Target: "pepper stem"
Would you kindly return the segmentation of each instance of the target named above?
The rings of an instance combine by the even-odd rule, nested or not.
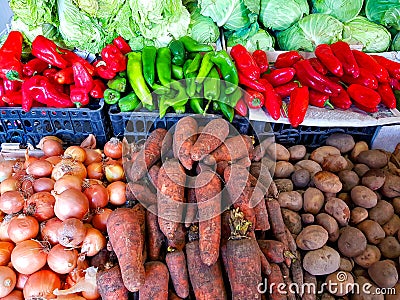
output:
[[[21,79],[19,74],[18,71],[14,70],[11,70],[6,73],[6,77],[8,80],[15,81],[13,80],[23,82],[23,80]]]
[[[292,81],[297,84],[298,84],[298,87],[302,87],[302,85],[300,81],[296,80]]]
[[[257,50],[261,50],[260,47],[259,40],[257,40],[256,43]]]
[[[334,107],[330,102],[328,99],[324,104],[324,106],[326,106],[330,108],[330,109],[334,109]]]

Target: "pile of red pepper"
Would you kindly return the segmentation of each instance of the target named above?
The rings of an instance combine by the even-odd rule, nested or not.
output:
[[[125,54],[129,45],[120,37],[116,38],[111,45],[107,45],[101,52],[102,59],[92,64],[72,51],[58,47],[54,42],[40,35],[36,37],[32,44],[32,52],[33,58],[24,64],[21,60],[23,37],[19,31],[11,31],[4,44],[0,49],[0,106],[22,106],[23,111],[29,111],[32,107],[45,106],[59,108],[82,107],[88,105],[91,98],[102,98],[106,87],[102,79],[110,79],[115,77],[117,73],[126,70],[126,59]]]
[[[280,118],[283,98],[289,97],[288,116],[290,122],[294,128],[302,123],[309,105],[332,108],[349,109],[352,104],[366,112],[372,113],[378,110],[377,106],[381,103],[391,109],[396,108],[395,90],[400,90],[400,63],[388,59],[382,56],[367,54],[357,50],[351,50],[347,43],[340,41],[331,45],[323,44],[316,46],[315,57],[306,59],[296,51],[291,51],[280,54],[273,66],[269,68],[266,54],[261,50],[257,50],[251,55],[241,44],[232,48],[231,54],[240,73],[240,83],[246,88],[247,94],[246,98],[248,107],[253,108],[264,107],[275,121]]]

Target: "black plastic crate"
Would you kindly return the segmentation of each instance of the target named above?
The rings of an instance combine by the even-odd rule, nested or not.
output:
[[[29,143],[36,146],[43,136],[54,135],[60,138],[68,145],[78,145],[90,134],[94,134],[100,146],[104,145],[108,139],[109,135],[109,127],[106,123],[106,119],[104,109],[104,100],[99,101],[91,104],[85,108],[73,108],[63,109],[43,107],[38,107],[32,108],[29,112],[25,112],[19,107],[14,108],[0,107],[0,143],[9,142],[20,143],[25,145]]]

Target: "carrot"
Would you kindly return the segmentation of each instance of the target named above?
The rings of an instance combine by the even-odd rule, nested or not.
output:
[[[150,168],[148,172],[148,176],[151,182],[156,189],[158,188],[158,172],[159,174],[160,166],[156,164]]]
[[[278,241],[282,242],[285,248],[285,250],[289,250],[289,245],[287,237],[285,230],[286,226],[284,223],[283,219],[279,202],[277,200],[269,198],[266,202],[268,213],[273,234]]]
[[[165,264],[159,261],[152,261],[145,264],[145,282],[139,291],[139,299],[165,300],[169,299],[168,298],[168,288],[169,276],[168,269]]]
[[[251,204],[251,206],[254,206],[254,211],[256,220],[254,226],[253,225],[254,230],[260,230],[265,231],[270,229],[270,226],[268,218],[268,211],[267,211],[264,197],[264,193],[260,188],[256,187],[251,187],[251,191],[252,191],[250,200]]]
[[[146,207],[157,204],[157,198],[156,194],[151,191],[144,183],[136,182],[138,183],[128,182],[127,187],[135,198],[138,201]]]
[[[191,150],[191,157],[193,161],[199,161],[203,159],[207,154],[209,154],[220,146],[224,141],[227,137],[229,133],[229,126],[228,122],[221,118],[215,119],[211,121],[205,126]]]
[[[174,157],[177,158],[186,169],[190,170],[192,169],[193,161],[191,157],[191,150],[197,138],[198,129],[198,125],[195,119],[189,116],[183,118],[178,121],[175,128],[175,132],[173,138],[173,149]]]
[[[143,263],[143,258],[144,238],[142,235],[141,225],[136,212],[132,209],[126,208],[118,208],[111,213],[107,221],[107,230],[112,247],[118,259],[124,284],[130,292],[134,292],[138,291],[140,287],[144,284],[145,274]]]
[[[159,227],[158,222],[158,216],[152,213],[157,211],[156,206],[150,206],[146,212],[146,216],[147,236],[147,248],[148,256],[150,260],[160,260],[161,256],[160,254],[162,246],[165,242],[165,238]]]
[[[245,168],[249,168],[251,165],[251,161],[249,157],[248,156],[235,161],[235,164],[239,165]]]
[[[268,275],[271,273],[271,269],[269,261],[267,259],[259,247],[257,249],[259,253],[261,264],[261,270],[263,274]]]
[[[219,174],[222,178],[224,175],[225,167],[226,169],[229,165],[228,161],[221,161],[218,163],[217,164],[216,170],[217,174]]]
[[[189,188],[188,191],[187,203],[188,202],[185,218],[185,225],[187,228],[190,227],[191,224],[198,221],[197,218],[197,206],[196,193],[194,188]]]
[[[256,146],[254,150],[254,154],[253,161],[259,161],[265,156],[267,148],[272,144],[274,143],[275,139],[275,138],[273,135],[272,137],[268,137],[263,140],[260,144]]]
[[[278,264],[284,262],[285,259],[284,254],[285,248],[284,244],[278,241],[274,240],[257,240],[258,244],[261,250],[267,259],[272,263],[276,263]]]
[[[121,300],[128,299],[128,291],[123,282],[122,278],[121,271],[118,265],[116,265],[109,269],[102,270],[97,272],[96,278],[97,288],[100,295],[101,299],[110,300]]]
[[[132,209],[136,215],[136,219],[137,219],[140,225],[141,231],[141,237],[143,238],[142,242],[143,246],[143,261],[145,262],[147,259],[147,246],[145,241],[146,227],[146,209],[139,203],[132,208]]]
[[[231,213],[230,210],[225,210],[221,215],[221,234],[220,251],[223,263],[226,271],[228,267],[228,264],[226,254],[226,248],[227,242],[231,235],[230,221],[230,217]]]
[[[167,130],[160,128],[153,130],[146,140],[143,148],[133,162],[130,170],[127,174],[129,179],[133,182],[135,182],[142,178],[146,173],[149,168],[161,158],[162,148],[167,148],[168,141],[167,134]],[[164,143],[164,138],[166,140]]]
[[[207,265],[213,265],[218,260],[221,234],[221,182],[218,176],[214,172],[206,171],[198,175],[195,183],[196,189],[195,187],[196,199],[198,204],[199,224],[199,238],[200,256],[203,262]]]
[[[189,278],[187,269],[187,265],[185,255],[183,251],[178,251],[171,249],[172,251],[167,253],[165,259],[175,291],[179,297],[184,298],[188,297],[189,293]]]
[[[297,245],[295,239],[292,234],[286,226],[285,227],[285,231],[287,238],[289,250],[293,253],[296,253],[297,249]]]
[[[185,246],[186,242],[186,233],[185,226],[182,224],[178,224],[177,230],[176,230],[173,238],[167,239],[168,248],[169,247],[174,248],[178,250],[182,250]]]
[[[217,300],[227,300],[227,295],[225,289],[222,273],[220,262],[218,260],[213,266],[208,266],[199,259],[200,255],[199,241],[190,241],[186,246],[186,251],[188,270],[190,280],[196,299],[201,300],[206,300],[210,299]]]
[[[282,273],[278,264],[272,263],[271,266],[271,273],[268,277],[267,275],[268,283],[268,284],[271,288],[269,299],[274,300],[284,300],[288,298],[281,292],[279,292],[278,286],[281,287],[284,285],[284,281]]]
[[[291,285],[292,287],[293,282],[290,276],[290,271],[288,267],[285,265],[283,264],[280,266],[284,281],[285,285],[285,289],[287,293],[287,299],[290,300],[296,300],[296,294],[292,292],[289,288]]]
[[[179,297],[171,290],[169,290],[168,299],[169,300],[183,300],[183,299]]]
[[[249,157],[249,153],[253,151],[253,146],[251,137],[244,135],[238,135],[233,137],[226,139],[223,144],[222,144],[208,156],[204,158],[204,163],[211,165],[217,163],[221,161],[233,161]]]
[[[291,265],[291,270],[293,282],[295,283],[297,287],[303,287],[304,281],[304,277],[302,265],[301,256],[299,251],[297,251],[296,254],[295,253],[297,259],[293,260],[292,264]],[[300,289],[300,293],[302,293],[302,292]]]
[[[165,161],[159,172],[158,179],[158,188],[157,192],[158,208],[158,220],[160,228],[166,237],[170,240],[174,239],[175,233],[178,228],[179,224],[182,220],[183,214],[183,209],[184,195],[186,176],[184,169],[177,159],[172,159]]]
[[[317,280],[315,276],[308,273],[309,272],[304,272],[304,285],[306,288],[304,288],[304,292],[302,296],[302,300],[315,300],[317,299],[316,294],[317,284]],[[307,285],[309,287],[315,287],[315,289],[313,292],[313,288],[307,288]]]

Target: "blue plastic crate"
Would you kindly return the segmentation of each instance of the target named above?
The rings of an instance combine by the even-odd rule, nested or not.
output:
[[[29,143],[36,146],[43,136],[54,135],[60,138],[68,145],[78,145],[90,134],[94,134],[100,146],[104,145],[107,141],[109,137],[109,126],[107,126],[105,112],[104,101],[101,100],[92,104],[85,108],[75,108],[63,109],[43,107],[38,107],[32,108],[29,112],[25,112],[20,108],[14,108],[0,107],[0,143],[11,142],[25,144]]]

